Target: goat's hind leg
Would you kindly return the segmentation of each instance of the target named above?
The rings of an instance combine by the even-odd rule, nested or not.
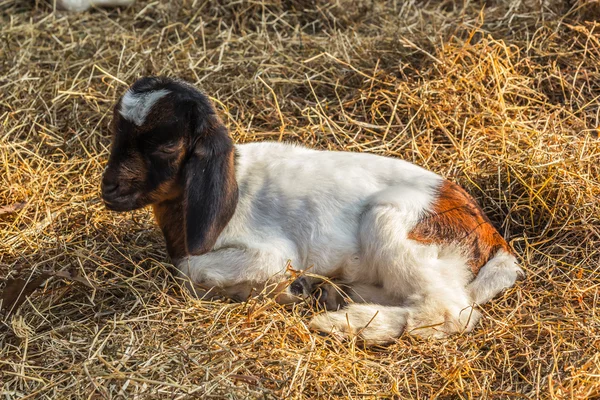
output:
[[[394,306],[398,304],[398,300],[387,294],[381,286],[360,283],[346,284],[330,282],[324,285],[323,289],[322,304],[329,312],[318,315],[311,320],[310,327],[315,330],[343,338],[357,336],[369,344],[386,344],[401,335],[411,311],[407,308]]]
[[[390,342],[399,337],[404,332],[421,337],[444,337],[449,334],[471,329],[479,318],[479,314],[471,305],[464,287],[430,287],[431,291],[416,292],[402,302],[380,287],[365,285],[346,287],[346,292],[353,292],[351,297],[354,302],[339,310],[320,314],[314,317],[309,326],[315,330],[345,338],[356,336],[368,344],[382,344]],[[337,309],[328,306],[328,310]],[[433,279],[442,281],[438,277]]]
[[[336,333],[346,337],[357,334],[368,343],[382,343],[396,338],[405,330],[414,335],[442,337],[450,333],[472,328],[479,315],[472,309],[470,297],[464,288],[472,276],[464,257],[455,249],[423,245],[408,239],[407,222],[416,212],[413,202],[408,199],[404,205],[401,197],[397,197],[395,204],[376,205],[367,210],[363,216],[360,233],[362,256],[368,261],[367,268],[375,272],[382,285],[381,293],[393,301],[386,304],[352,304],[340,311],[322,314],[315,317],[310,326],[317,330]],[[357,270],[353,280],[360,281],[361,270]]]

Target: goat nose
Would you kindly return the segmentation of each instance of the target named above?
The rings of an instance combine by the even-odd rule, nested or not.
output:
[[[119,186],[119,184],[114,182],[103,182],[102,189],[103,194],[106,195],[114,194],[117,190]]]

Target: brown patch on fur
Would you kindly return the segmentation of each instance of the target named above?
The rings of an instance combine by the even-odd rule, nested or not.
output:
[[[431,208],[430,212],[424,216],[408,235],[409,239],[426,244],[457,244],[466,251],[469,258],[469,265],[475,275],[483,267],[498,250],[502,249],[512,254],[512,249],[494,227],[474,199],[461,187],[446,180],[441,186],[438,192],[438,196]]]
[[[181,198],[182,190],[177,181],[167,180],[167,181],[160,183],[157,188],[147,195],[148,199],[153,203],[162,202],[173,200],[177,198]]]
[[[183,232],[184,223],[183,218],[182,199],[178,198],[170,201],[164,201],[153,205],[153,210],[155,218],[165,238],[168,253],[170,258],[174,260],[187,256],[185,241],[185,236]]]

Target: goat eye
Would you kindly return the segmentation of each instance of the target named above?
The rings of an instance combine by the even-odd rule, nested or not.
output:
[[[173,144],[173,145],[162,146],[157,148],[153,153],[157,155],[167,156],[177,154],[180,148],[181,147],[177,144]]]

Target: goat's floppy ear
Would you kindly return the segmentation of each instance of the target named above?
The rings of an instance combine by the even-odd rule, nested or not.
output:
[[[237,204],[238,196],[238,189],[235,177],[235,151],[232,141],[225,128],[215,115],[211,115],[195,129],[203,131],[197,132],[196,142],[184,167],[184,210],[185,242],[188,255],[196,255],[203,254],[212,250],[218,237],[233,215]]]

